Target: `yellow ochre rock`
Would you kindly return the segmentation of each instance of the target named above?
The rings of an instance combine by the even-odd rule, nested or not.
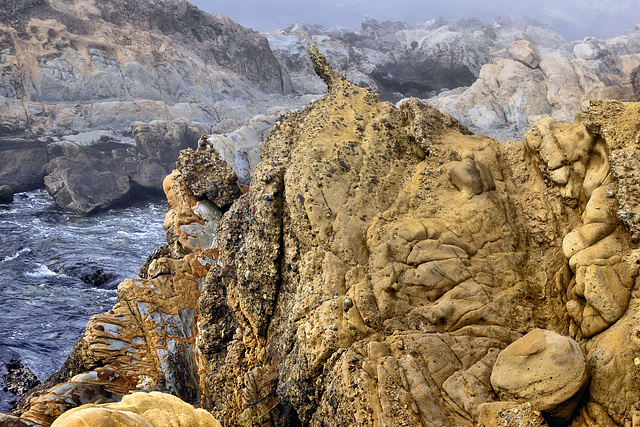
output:
[[[201,427],[220,427],[221,425],[213,416],[203,409],[197,409],[172,395],[158,392],[137,392],[123,397],[122,402],[99,404],[86,404],[68,411],[53,422],[52,427]]]

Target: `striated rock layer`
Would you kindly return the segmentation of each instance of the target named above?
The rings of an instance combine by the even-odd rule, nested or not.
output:
[[[628,425],[638,420],[640,346],[637,317],[640,304],[637,290],[640,188],[636,175],[640,104],[592,100],[571,124],[543,117],[526,136],[526,140],[503,144],[483,135],[474,135],[454,119],[412,98],[397,108],[338,76],[316,49],[309,50],[316,71],[328,84],[328,94],[302,111],[285,115],[270,135],[247,194],[234,191],[229,169],[208,144],[182,153],[179,168],[164,180],[170,207],[165,223],[168,245],[149,260],[140,279],[122,282],[113,311],[93,317],[65,367],[6,420],[47,425],[68,408],[91,402],[116,401],[132,390],[165,391],[211,411],[223,425],[398,426],[544,425],[548,422],[575,426]],[[543,363],[548,368],[526,372],[527,367]]]

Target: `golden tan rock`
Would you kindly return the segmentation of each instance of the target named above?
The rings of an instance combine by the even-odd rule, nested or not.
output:
[[[588,356],[591,382],[588,400],[562,416],[566,422],[631,424],[640,387],[635,372],[636,337],[638,253],[629,217],[638,189],[634,174],[637,131],[626,126],[640,119],[638,104],[592,102],[571,125],[543,118],[524,140],[504,144],[469,131],[455,120],[412,98],[397,107],[380,101],[373,92],[350,84],[332,70],[316,50],[311,51],[317,72],[327,80],[328,95],[296,113],[287,114],[270,135],[248,192],[240,197],[218,218],[175,171],[164,183],[171,208],[165,221],[169,246],[148,264],[148,280],[123,283],[118,305],[101,322],[121,327],[136,315],[141,321],[122,336],[123,348],[113,347],[120,330],[91,323],[72,356],[75,377],[33,398],[22,418],[50,422],[50,415],[71,407],[64,399],[77,397],[81,404],[103,395],[90,391],[101,386],[116,400],[134,388],[171,391],[190,403],[200,404],[229,425],[413,425],[474,426],[498,398],[491,385],[491,375],[501,350],[538,327],[575,338]],[[127,346],[134,336],[144,337],[147,348],[130,356]],[[98,366],[111,367],[123,376],[98,375]],[[180,318],[184,336],[174,340],[176,316]]]
[[[491,384],[500,397],[506,401],[530,402],[534,409],[543,412],[556,423],[568,422],[588,382],[587,364],[578,343],[572,339],[547,330],[535,329],[523,337],[511,344],[499,354],[491,374]]]
[[[51,427],[119,427],[160,427],[164,426],[187,427],[220,427],[221,425],[212,415],[201,409],[197,409],[174,396],[157,392],[144,393],[138,392],[123,397],[121,402],[100,404],[87,404],[71,410],[62,415],[53,423]]]

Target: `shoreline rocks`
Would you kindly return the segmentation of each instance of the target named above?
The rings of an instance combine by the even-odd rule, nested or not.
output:
[[[0,203],[6,204],[11,203],[13,202],[14,196],[14,192],[12,188],[10,186],[6,185],[0,185]]]

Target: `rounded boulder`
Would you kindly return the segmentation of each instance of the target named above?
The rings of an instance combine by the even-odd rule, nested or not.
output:
[[[575,340],[548,330],[535,329],[511,344],[499,354],[491,375],[491,385],[503,401],[531,402],[534,408],[542,412],[548,418],[555,421],[567,421],[571,416],[579,399],[587,384],[588,378],[587,366],[583,353]]]

